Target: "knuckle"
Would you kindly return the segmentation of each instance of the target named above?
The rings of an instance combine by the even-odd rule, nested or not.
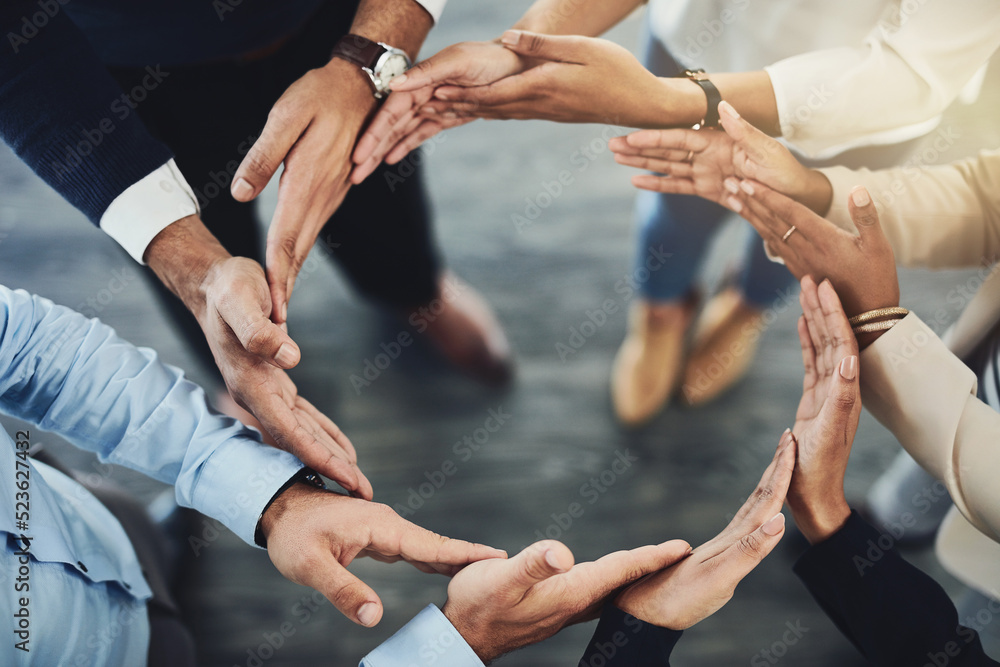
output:
[[[247,324],[240,333],[239,337],[244,343],[245,349],[254,354],[260,354],[268,351],[270,340],[269,329],[267,321],[260,319]]]
[[[744,555],[753,558],[761,558],[761,543],[759,537],[754,533],[752,533],[742,537],[738,543],[738,550]]]

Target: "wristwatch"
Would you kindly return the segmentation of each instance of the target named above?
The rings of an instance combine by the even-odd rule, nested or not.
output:
[[[705,117],[693,129],[713,128],[718,128],[720,121],[718,107],[722,99],[721,95],[718,89],[709,79],[704,69],[695,69],[697,70],[686,69],[683,73],[686,77],[701,87],[706,95],[707,101],[707,108]]]
[[[389,94],[389,85],[393,79],[406,72],[412,65],[410,58],[404,51],[380,42],[374,42],[364,37],[353,34],[348,34],[338,40],[331,55],[359,66],[370,78],[374,91],[374,96],[381,100]]]

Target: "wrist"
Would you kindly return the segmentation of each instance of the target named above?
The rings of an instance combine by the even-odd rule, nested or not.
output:
[[[708,105],[706,94],[698,84],[685,77],[660,77],[661,88],[653,106],[657,114],[657,122],[653,127],[667,128],[674,127],[692,127],[706,117]]]
[[[338,57],[332,57],[322,69],[332,78],[337,88],[337,94],[348,103],[342,105],[343,109],[357,112],[356,117],[359,127],[367,116],[376,108],[378,101],[375,97],[373,83],[369,75],[358,65]]]
[[[258,522],[258,529],[256,537],[259,546],[267,546],[269,536],[285,514],[293,507],[304,502],[309,502],[318,494],[328,493],[325,488],[301,479],[301,472],[293,477],[284,488],[279,491],[266,507],[262,513]]]
[[[484,620],[470,617],[469,610],[457,612],[449,597],[442,609],[442,613],[485,665],[502,655],[503,651],[491,645],[490,639],[489,622]]]
[[[812,546],[828,539],[845,525],[851,514],[850,507],[841,492],[835,500],[826,502],[820,505],[811,505],[804,503],[789,502],[797,526]]]
[[[164,228],[150,243],[145,252],[144,258],[146,262],[168,289],[178,296],[193,314],[200,320],[204,314],[206,303],[206,286],[219,265],[231,256],[205,226],[196,214],[181,219]]]

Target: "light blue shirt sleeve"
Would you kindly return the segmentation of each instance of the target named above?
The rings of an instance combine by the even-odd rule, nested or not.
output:
[[[0,410],[61,435],[78,447],[97,453],[101,459],[125,466],[174,486],[178,503],[217,519],[252,546],[258,517],[270,498],[303,466],[294,456],[262,444],[258,434],[208,408],[202,388],[186,380],[180,370],[160,362],[153,350],[136,347],[118,337],[110,327],[39,297],[0,287]]]
[[[464,639],[436,605],[430,604],[406,625],[361,660],[359,667],[429,667],[433,666],[452,667],[484,667],[483,663]]]

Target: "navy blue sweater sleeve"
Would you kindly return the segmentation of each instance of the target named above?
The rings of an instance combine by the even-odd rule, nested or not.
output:
[[[611,604],[607,604],[602,611],[600,620],[584,656],[579,660],[578,667],[669,667],[670,654],[683,632],[662,628],[649,624],[630,615]]]
[[[0,30],[4,43],[0,47],[0,136],[33,171],[96,224],[112,201],[123,191],[173,157],[168,148],[152,137],[136,114],[132,100],[117,85],[86,38],[55,0],[45,4],[32,0],[3,0],[0,4]],[[166,74],[150,64],[149,86],[156,86]]]
[[[943,589],[930,577],[904,560],[894,549],[891,541],[854,513],[844,527],[827,540],[810,548],[795,565],[794,570],[829,617],[871,663],[880,667],[909,667],[927,664],[946,664],[950,667],[975,667],[1000,665],[985,654],[978,635],[973,629],[960,624],[956,609]]]

